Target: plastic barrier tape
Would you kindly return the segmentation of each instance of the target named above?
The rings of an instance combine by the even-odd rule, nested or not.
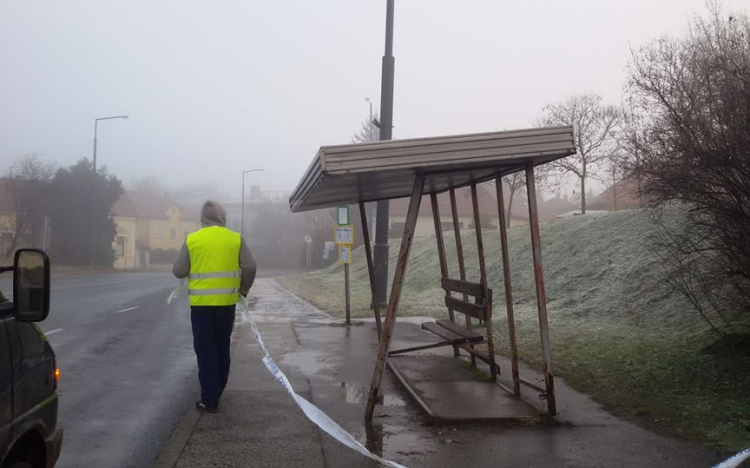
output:
[[[296,393],[285,374],[281,371],[266,348],[261,335],[249,312],[246,298],[241,297],[239,302],[243,315],[243,319],[250,323],[254,337],[264,352],[263,363],[268,370],[280,384],[291,396],[307,417],[311,421],[342,444],[383,465],[394,468],[406,468],[404,465],[385,459],[371,452],[359,442],[348,432],[339,425],[320,409]],[[167,300],[168,305],[176,298],[184,285],[184,280],[170,294]]]
[[[254,336],[264,352],[263,362],[268,370],[281,385],[292,397],[308,418],[312,422],[339,442],[369,458],[379,462],[384,465],[395,468],[407,468],[403,465],[383,458],[371,452],[359,442],[348,432],[339,425],[320,409],[296,393],[285,374],[281,371],[264,345],[261,335],[255,323],[250,316],[246,299],[242,296],[239,303],[243,313],[243,317],[250,323]]]
[[[735,468],[739,466],[742,462],[750,458],[750,447],[738,453],[732,457],[717,465],[713,468]]]

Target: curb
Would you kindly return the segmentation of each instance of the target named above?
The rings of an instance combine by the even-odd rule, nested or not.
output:
[[[202,414],[200,411],[190,408],[187,413],[183,416],[181,421],[173,433],[172,433],[168,442],[157,458],[154,465],[155,468],[173,468],[176,464]]]

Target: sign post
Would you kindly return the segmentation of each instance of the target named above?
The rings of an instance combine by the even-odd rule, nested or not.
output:
[[[335,243],[337,247],[338,255],[338,263],[344,265],[345,293],[345,302],[346,324],[351,325],[350,283],[349,267],[351,263],[352,247],[354,243],[354,227],[350,224],[349,211],[349,206],[338,206],[336,213],[336,224],[334,233]]]

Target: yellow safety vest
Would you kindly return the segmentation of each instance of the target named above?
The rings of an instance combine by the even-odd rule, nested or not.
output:
[[[201,229],[187,236],[187,244],[190,260],[190,272],[188,278],[188,291],[190,305],[201,306],[220,306],[233,305],[238,303],[241,274],[239,260],[241,241],[241,234],[219,226],[209,226]]]

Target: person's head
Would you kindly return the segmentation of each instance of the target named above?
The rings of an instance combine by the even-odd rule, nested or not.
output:
[[[204,226],[226,226],[226,209],[219,203],[208,199],[204,204],[201,211],[201,224]]]

